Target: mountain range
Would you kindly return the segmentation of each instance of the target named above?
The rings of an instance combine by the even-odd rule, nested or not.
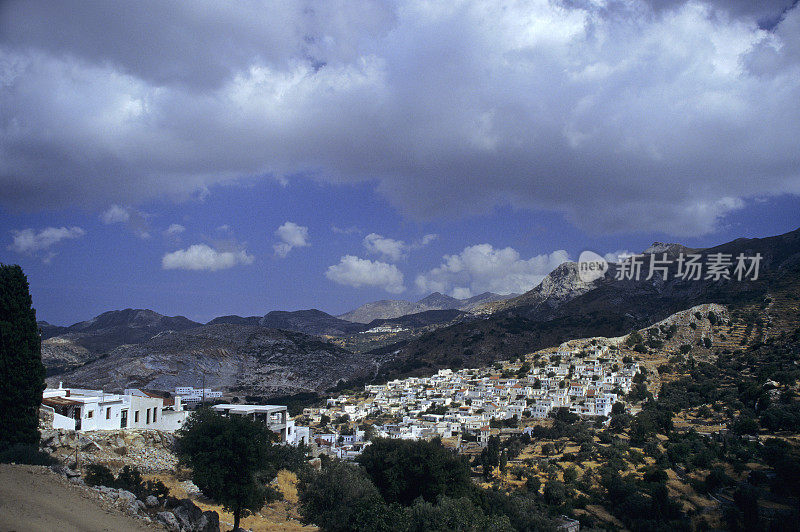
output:
[[[503,295],[487,292],[465,299],[459,299],[435,292],[415,302],[403,300],[383,300],[367,303],[353,310],[338,316],[338,318],[352,322],[361,323],[369,323],[377,319],[391,319],[410,314],[414,314],[431,310],[454,310],[469,311],[481,305],[514,297],[518,294]]]
[[[52,383],[61,380],[72,385],[119,388],[133,385],[167,390],[176,385],[195,385],[204,372],[208,383],[236,393],[267,396],[312,391],[320,393],[342,381],[356,382],[430,373],[441,367],[476,367],[581,337],[621,335],[650,325],[698,304],[717,303],[735,311],[759,314],[764,322],[766,334],[797,324],[800,295],[800,229],[780,236],[757,239],[741,239],[706,249],[690,249],[678,244],[654,243],[643,255],[671,259],[665,278],[661,273],[649,278],[627,279],[618,274],[624,266],[612,263],[603,276],[588,282],[581,279],[576,262],[559,265],[537,286],[523,294],[509,298],[488,293],[467,299],[456,299],[436,292],[418,301],[377,301],[336,317],[315,309],[290,312],[272,311],[261,317],[221,316],[204,325],[180,316],[169,317],[147,310],[112,311],[65,328],[40,322],[43,341],[43,357]],[[676,259],[680,253],[697,253],[704,262],[721,253],[728,257],[761,255],[759,278],[746,280],[703,278],[694,280],[678,277]],[[369,351],[354,352],[348,338],[361,340],[370,329],[389,324],[404,332],[381,334],[379,343],[364,342]]]
[[[391,354],[391,359],[383,364],[380,375],[384,378],[431,372],[438,368],[458,366],[473,367],[516,356],[576,338],[596,336],[618,336],[650,325],[682,310],[705,303],[720,303],[738,311],[761,315],[761,319],[776,330],[787,330],[800,324],[797,303],[800,299],[800,229],[785,234],[766,238],[741,239],[709,248],[691,250],[678,244],[655,244],[644,253],[644,258],[676,258],[681,253],[693,253],[701,256],[700,262],[706,263],[718,254],[734,260],[740,254],[748,257],[761,256],[758,278],[745,280],[719,278],[684,279],[677,275],[678,262],[671,260],[666,279],[658,274],[647,280],[647,271],[638,279],[617,278],[622,265],[611,263],[605,275],[589,283],[580,280],[577,263],[564,263],[551,272],[538,286],[520,296],[501,302],[486,319],[454,324],[430,334],[382,348],[376,352]]]

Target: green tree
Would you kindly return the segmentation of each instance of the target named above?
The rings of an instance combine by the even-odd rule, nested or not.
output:
[[[361,468],[355,465],[335,460],[326,464],[322,471],[301,482],[300,490],[301,513],[307,521],[312,522],[326,531],[342,531],[371,530],[378,531],[391,529],[390,524],[396,524],[396,516],[392,516],[393,510],[386,505],[377,489]]]
[[[456,498],[470,495],[472,488],[468,463],[456,454],[443,446],[440,440],[425,441],[393,440],[378,438],[358,456],[358,462],[363,466],[386,501],[390,504],[396,502],[409,507],[419,496],[429,502],[435,502],[440,495]]]
[[[26,276],[18,265],[0,265],[0,427],[0,451],[17,444],[38,447],[39,438],[38,423],[38,410],[42,399],[45,371],[41,361],[41,342]]]
[[[223,505],[224,509],[234,514],[234,530],[238,529],[241,517],[259,510],[270,496],[275,497],[275,492],[266,486],[268,471],[274,472],[275,466],[270,462],[273,434],[265,425],[241,416],[223,417],[208,409],[201,409],[192,415],[178,434],[177,451],[181,460],[193,469],[192,480],[205,495]]]

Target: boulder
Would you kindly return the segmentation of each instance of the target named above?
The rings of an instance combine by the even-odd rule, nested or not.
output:
[[[181,531],[188,532],[219,532],[219,517],[217,513],[213,511],[208,511],[204,512],[189,499],[183,499],[172,511],[177,520],[180,525]]]
[[[168,511],[167,511],[157,513],[156,517],[156,521],[164,525],[166,529],[172,532],[180,532],[180,525],[177,519],[173,513]]]
[[[119,491],[115,488],[107,486],[96,486],[95,489],[107,496],[115,499],[119,497]]]
[[[217,512],[209,510],[210,511],[204,511],[200,524],[200,526],[197,530],[200,532],[220,532],[219,520],[219,516]]]
[[[80,473],[73,470],[66,466],[60,464],[56,464],[49,467],[54,472],[60,475],[64,476],[68,478],[81,477]]]
[[[158,506],[159,504],[158,498],[153,495],[150,495],[146,498],[145,503],[146,505],[151,508]]]
[[[41,430],[40,433],[41,434],[40,441],[40,446],[55,446],[53,443],[58,436],[58,431],[53,429],[48,430]]]
[[[179,505],[181,501],[175,497],[173,496],[169,496],[169,495],[165,498],[164,505],[165,509],[169,510],[173,509]]]
[[[136,495],[133,493],[129,491],[123,489],[119,489],[118,492],[118,497],[124,499],[131,501],[136,501],[137,499]]]

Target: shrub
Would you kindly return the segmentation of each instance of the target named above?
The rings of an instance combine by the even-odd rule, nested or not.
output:
[[[388,515],[389,509],[375,486],[361,468],[353,464],[335,461],[323,467],[320,473],[315,475],[308,481],[300,482],[300,491],[301,511],[305,519],[316,524],[324,530],[338,531],[353,530],[387,530],[393,519]]]
[[[115,487],[129,491],[136,494],[140,491],[142,483],[142,477],[140,472],[137,468],[126,465],[122,469],[118,474],[113,487]]]
[[[553,505],[561,505],[566,499],[567,496],[565,484],[556,480],[553,480],[546,482],[543,494],[546,502]]]
[[[160,499],[165,498],[169,496],[169,489],[162,481],[158,480],[148,480],[143,483],[141,488],[142,496],[146,498],[147,496],[151,495],[155,496]]]
[[[91,464],[86,467],[87,472],[84,478],[87,485],[94,486],[102,486],[115,487],[115,479],[109,468],[103,465],[97,464]]]

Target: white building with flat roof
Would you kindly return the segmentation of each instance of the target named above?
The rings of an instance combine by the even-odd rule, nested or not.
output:
[[[283,405],[260,405],[238,404],[221,404],[210,407],[215,411],[224,416],[236,415],[247,416],[254,420],[267,424],[268,428],[279,435],[279,442],[288,442],[288,436],[287,432],[288,424],[288,408]]]
[[[124,394],[113,394],[102,391],[74,388],[60,388],[54,389],[47,389],[43,392],[42,407],[53,412],[53,428],[59,428],[80,431],[111,430],[139,428],[169,431],[177,430],[185,420],[188,413],[183,410],[180,400],[165,398],[135,389],[125,390]]]

